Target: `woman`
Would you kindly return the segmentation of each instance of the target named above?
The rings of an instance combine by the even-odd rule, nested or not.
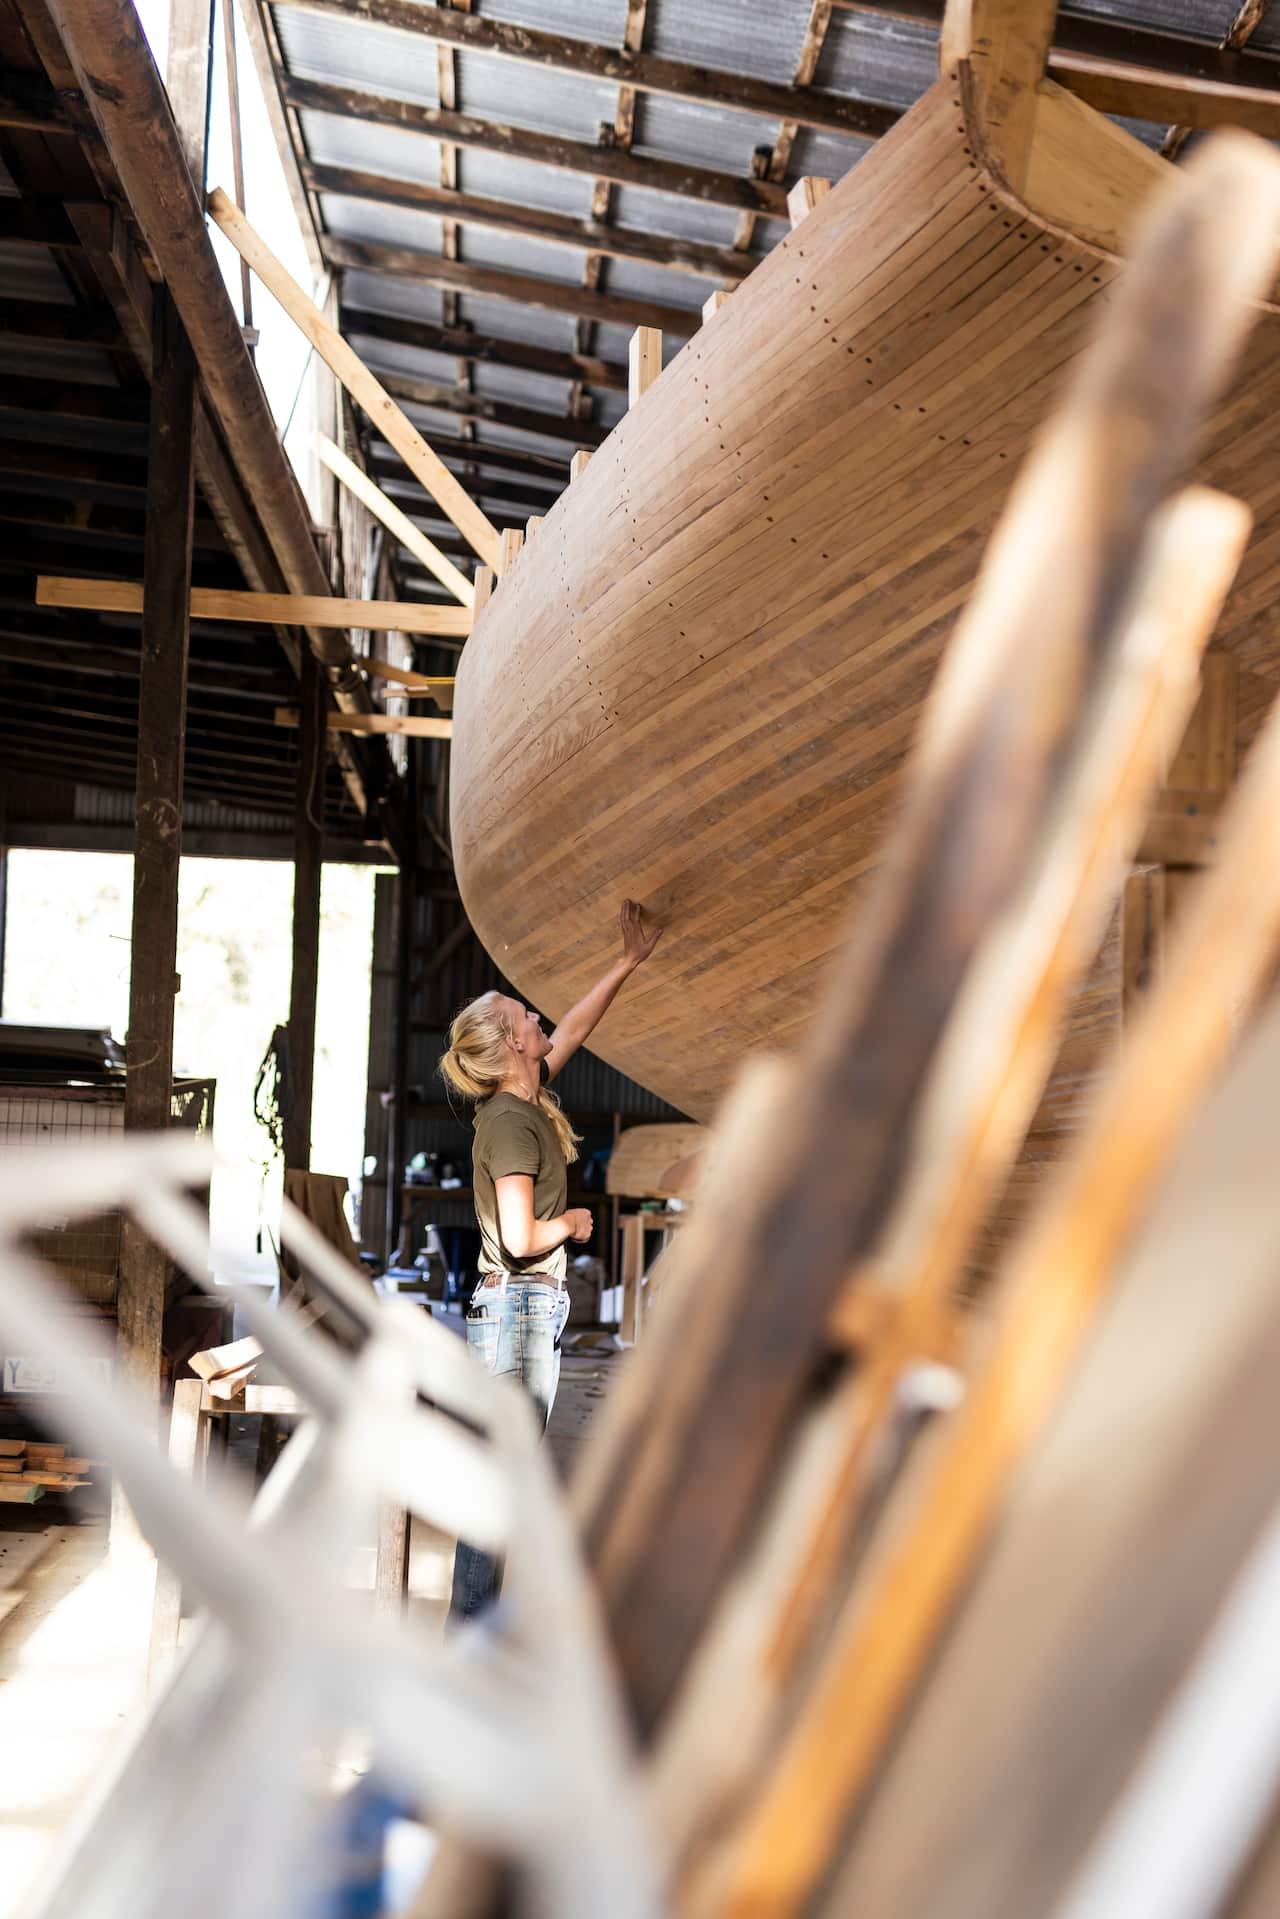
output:
[[[566,1209],[568,1164],[577,1158],[577,1139],[549,1084],[596,1027],[626,979],[654,951],[662,929],[644,932],[640,905],[624,899],[620,918],[623,953],[547,1037],[536,1013],[496,991],[481,996],[456,1015],[440,1065],[447,1084],[476,1103],[472,1190],[481,1234],[480,1279],[466,1317],[467,1342],[491,1372],[518,1376],[535,1401],[544,1431],[554,1401],[560,1369],[559,1340],[570,1302],[565,1283],[568,1241],[587,1242],[593,1222],[587,1209]],[[498,1563],[460,1541],[455,1562],[452,1614],[475,1615],[494,1600],[501,1584]]]

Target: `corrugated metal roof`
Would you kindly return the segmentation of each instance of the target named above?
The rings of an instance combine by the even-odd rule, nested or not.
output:
[[[90,346],[74,347],[63,344],[46,344],[33,339],[0,341],[0,378],[8,380],[23,378],[46,378],[78,384],[114,388],[119,386],[118,377],[109,357],[102,349]],[[0,266],[0,281],[8,294],[9,287]]]
[[[552,32],[570,37],[612,45],[621,45],[626,19],[626,0],[484,0],[483,12],[488,18]]]
[[[73,299],[50,251],[43,248],[0,242],[0,282],[7,297],[31,301],[41,301],[63,306],[73,305]]]
[[[428,287],[420,281],[399,280],[391,275],[349,271],[343,275],[343,291],[345,302],[352,307],[406,319],[418,319],[438,325],[442,318],[442,296],[439,290]]]
[[[635,149],[649,155],[749,177],[756,147],[771,147],[777,136],[779,122],[747,113],[727,112],[686,100],[647,95],[638,103]]]
[[[321,206],[326,229],[339,237],[416,250],[439,257],[442,249],[442,223],[439,217],[414,209],[326,194],[321,196]]]
[[[455,53],[458,110],[505,124],[556,133],[576,140],[595,141],[602,121],[612,122],[617,104],[617,88],[580,76],[539,68],[534,76],[526,63],[469,52]]]
[[[666,56],[781,83],[792,82],[811,9],[811,0],[773,0],[764,8],[741,4],[743,0],[650,0],[646,17],[645,47]]]
[[[433,44],[424,36],[374,25],[361,19],[348,21],[294,7],[279,7],[273,16],[288,72],[295,77],[346,86],[434,106],[439,104],[437,61]]]
[[[568,410],[572,382],[518,369],[481,362],[472,366],[472,383],[475,391],[501,401],[532,407],[548,412],[563,413]]]
[[[648,0],[643,50],[702,67],[788,85],[794,80],[812,8],[806,0]],[[458,108],[482,120],[593,145],[618,114],[619,88],[613,83],[468,48],[451,52]],[[461,289],[448,295],[391,274],[346,273],[345,303],[437,324],[445,314],[493,339],[625,361],[632,327],[625,319],[598,321]],[[285,64],[296,75],[437,104],[437,46],[430,38],[282,6],[274,13]],[[812,84],[821,91],[907,109],[932,82],[937,70],[937,29],[926,23],[838,8],[830,16]],[[639,163],[666,162],[747,178],[780,137],[779,119],[706,101],[642,91],[635,96],[632,152]],[[424,134],[306,111],[301,117],[301,138],[315,163],[433,184],[440,180],[440,142]],[[506,203],[518,217],[521,206],[586,219],[592,204],[593,174],[531,161],[492,147],[464,146],[453,153],[458,191]],[[607,218],[636,235],[680,239],[729,250],[743,226],[738,208],[637,184],[610,184]],[[459,266],[493,268],[564,285],[581,285],[589,256],[586,249],[463,219],[457,226]],[[605,46],[621,46],[627,0],[483,0],[478,19],[510,22]],[[326,193],[319,210],[332,233],[433,254],[443,250],[441,218],[413,209]],[[660,261],[605,256],[594,274],[600,292],[696,311],[718,279]],[[1071,11],[1220,41],[1235,14],[1235,0],[1080,0]],[[476,393],[514,405],[561,413],[569,406],[569,382],[533,369],[487,361],[473,367]],[[866,155],[870,141],[800,125],[791,142],[785,182],[807,173],[837,180]],[[452,382],[456,369],[448,357],[387,342],[360,341],[380,366]],[[565,443],[481,422],[477,444],[562,454]],[[756,217],[748,257],[758,259],[787,235],[785,219]],[[593,389],[593,418],[608,425],[622,415],[626,398],[612,389]],[[417,409],[419,423],[456,437],[457,416]],[[1254,46],[1280,45],[1280,8],[1254,34]],[[1164,129],[1136,122],[1128,129],[1149,145],[1158,145]]]
[[[590,212],[592,181],[586,176],[484,149],[470,147],[457,153],[459,188],[468,193],[585,218]]]
[[[657,275],[652,267],[628,261],[610,260],[608,267],[608,292],[650,299],[660,299],[665,305],[696,310],[700,308],[712,290],[722,282],[713,277],[706,279],[682,273]]]
[[[365,171],[400,180],[436,185],[440,182],[440,143],[403,129],[306,110],[300,115],[307,152],[316,163]]]
[[[499,230],[470,225],[464,228],[460,243],[460,257],[469,262],[572,285],[581,285],[587,255],[585,251]]]
[[[698,201],[626,186],[614,186],[612,198],[613,217],[617,225],[638,231],[700,241],[727,247],[732,244],[737,222],[737,215],[730,209]]]
[[[937,30],[927,25],[862,14],[836,13],[828,28],[814,81],[815,86],[908,108],[932,83],[937,76],[938,40]]]

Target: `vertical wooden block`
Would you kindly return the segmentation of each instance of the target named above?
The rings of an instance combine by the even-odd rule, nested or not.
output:
[[[805,176],[796,181],[787,196],[787,204],[792,228],[798,226],[801,222],[831,190],[832,182],[826,178],[815,176]]]
[[[590,451],[583,449],[579,449],[572,456],[569,469],[571,483],[579,478],[585,471],[591,457]]]
[[[1172,790],[1221,794],[1230,791],[1236,772],[1237,710],[1237,670],[1234,656],[1223,653],[1209,653],[1202,659],[1200,693],[1181,742],[1171,762],[1165,786]]]
[[[702,318],[704,325],[718,312],[730,296],[725,289],[716,289],[703,304],[702,310]]]
[[[531,540],[544,524],[545,516],[531,516],[526,523],[525,534],[526,541]]]
[[[639,1339],[643,1313],[641,1293],[645,1258],[644,1216],[638,1213],[625,1216],[622,1220],[622,1276],[623,1298],[619,1335],[624,1343],[633,1344]]]
[[[658,328],[640,327],[632,334],[629,353],[629,405],[634,406],[640,397],[656,380],[662,368],[662,334]]]
[[[474,583],[475,591],[473,614],[477,616],[490,599],[495,582],[495,574],[493,569],[486,565],[480,565],[476,570]]]
[[[501,534],[500,572],[505,575],[515,563],[523,542],[523,532],[516,528],[505,528]]]
[[[1162,966],[1167,903],[1165,870],[1160,866],[1130,874],[1124,883],[1121,922],[1121,973],[1123,1022],[1128,1025],[1138,1007],[1157,983]]]

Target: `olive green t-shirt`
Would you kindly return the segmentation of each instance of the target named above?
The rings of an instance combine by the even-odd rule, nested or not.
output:
[[[502,1248],[494,1181],[507,1175],[522,1174],[532,1177],[534,1219],[547,1222],[565,1211],[567,1196],[567,1165],[550,1120],[541,1107],[514,1094],[498,1092],[480,1104],[474,1119],[473,1172],[474,1202],[482,1239],[481,1271],[539,1274],[560,1282],[566,1274],[566,1247],[518,1261]]]

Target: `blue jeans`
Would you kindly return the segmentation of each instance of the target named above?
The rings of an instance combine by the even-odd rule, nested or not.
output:
[[[535,1402],[544,1432],[554,1403],[560,1371],[560,1335],[568,1315],[569,1291],[544,1280],[523,1280],[511,1276],[504,1287],[478,1285],[466,1314],[466,1334],[469,1347],[492,1374],[517,1377]],[[474,1617],[492,1605],[501,1590],[501,1561],[460,1541],[456,1547],[450,1617]]]

